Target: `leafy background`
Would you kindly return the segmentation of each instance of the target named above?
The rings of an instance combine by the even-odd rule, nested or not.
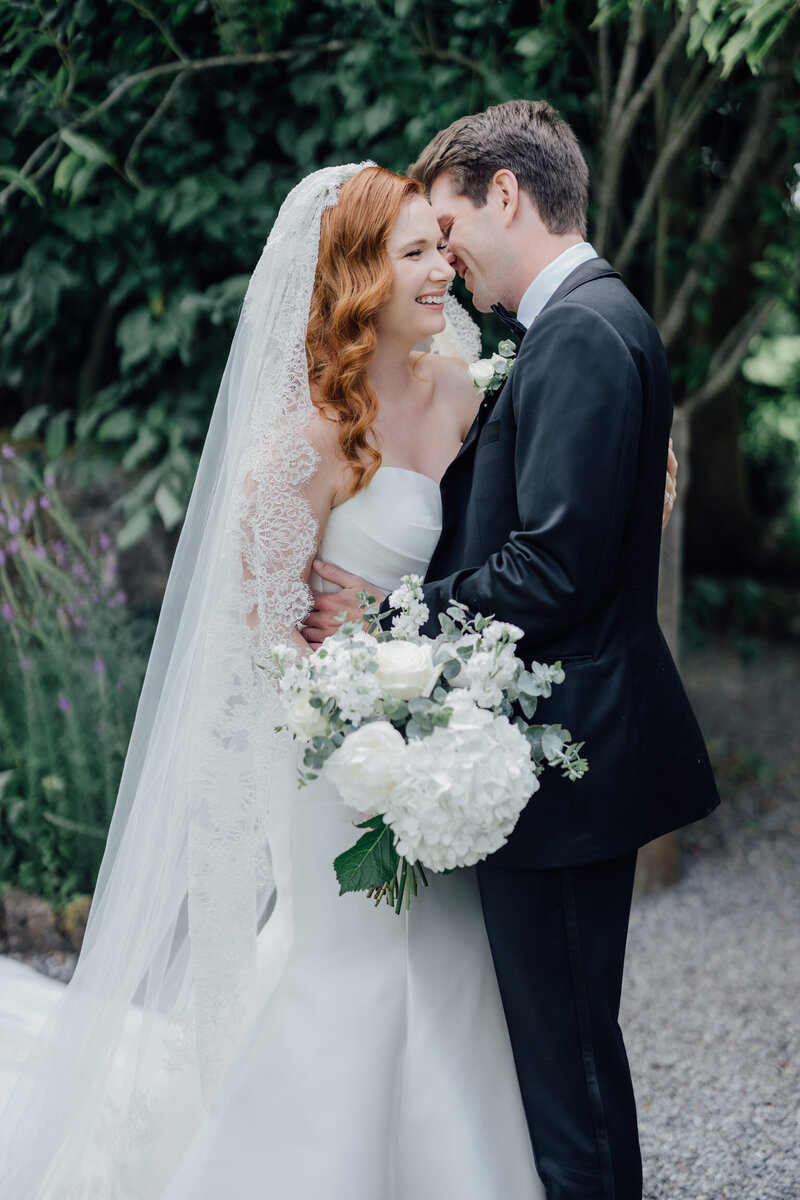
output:
[[[733,627],[744,650],[765,626],[800,638],[800,303],[798,299],[800,107],[797,4],[786,0],[491,0],[203,0],[46,3],[19,0],[0,6],[0,431],[41,475],[54,470],[69,510],[101,489],[119,552],[146,545],[178,531],[246,282],[282,198],[299,177],[322,164],[369,158],[401,171],[438,129],[464,113],[517,96],[549,98],[575,127],[589,159],[594,184],[589,235],[654,315],[669,350],[681,424],[682,504],[671,535],[685,549],[687,636],[698,638],[713,624]],[[102,840],[75,871],[75,842],[32,867],[38,841],[35,813],[46,806],[42,778],[70,778],[69,738],[33,750],[20,690],[10,690],[0,747],[6,805],[0,799],[0,879],[20,879],[56,897],[90,887]],[[20,554],[7,564],[16,596],[14,620],[0,621],[0,649],[8,672],[18,671],[22,634],[52,655],[30,623],[49,592],[34,571],[26,574]],[[120,721],[129,721],[149,635],[141,623],[157,599],[103,609],[131,667]],[[92,770],[80,774],[81,824],[104,826],[109,788],[92,790]],[[24,532],[22,556],[41,544],[56,569],[52,533]],[[5,521],[25,502],[27,484],[10,477]],[[97,654],[87,631],[71,628],[73,642],[90,664]],[[66,581],[49,577],[54,618]],[[55,706],[64,684],[50,686],[52,721],[66,716]],[[117,747],[105,774],[118,771],[122,751]],[[80,554],[95,562],[88,533]]]

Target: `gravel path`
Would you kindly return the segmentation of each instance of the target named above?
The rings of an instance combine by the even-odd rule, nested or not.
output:
[[[718,814],[681,834],[685,872],[681,883],[670,891],[636,900],[632,917],[622,1019],[637,1092],[644,1159],[646,1200],[800,1200],[800,706],[800,651],[767,648],[745,669],[730,649],[715,647],[683,664],[687,686],[711,748],[724,803]]]

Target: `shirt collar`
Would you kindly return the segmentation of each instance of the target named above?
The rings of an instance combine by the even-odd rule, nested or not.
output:
[[[561,284],[579,265],[599,256],[589,242],[580,242],[570,247],[540,271],[523,295],[517,310],[517,319],[528,328]]]

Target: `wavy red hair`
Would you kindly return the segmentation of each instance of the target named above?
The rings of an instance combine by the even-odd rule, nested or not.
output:
[[[393,273],[386,249],[387,239],[406,201],[423,193],[419,182],[378,167],[366,168],[340,186],[338,204],[325,210],[322,216],[319,254],[306,338],[306,349],[313,401],[319,409],[337,420],[339,445],[352,473],[351,496],[366,487],[382,462],[380,452],[367,440],[378,413],[378,401],[366,372],[377,345],[375,318],[391,295]]]

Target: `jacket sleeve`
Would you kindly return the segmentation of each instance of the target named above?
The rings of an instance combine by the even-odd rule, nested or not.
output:
[[[543,313],[525,337],[508,383],[517,427],[514,456],[518,526],[484,564],[424,585],[432,628],[452,597],[472,610],[515,623],[537,642],[552,640],[576,624],[590,610],[616,562],[635,484],[642,411],[642,383],[630,352],[614,328],[596,311],[577,304],[562,303]]]

